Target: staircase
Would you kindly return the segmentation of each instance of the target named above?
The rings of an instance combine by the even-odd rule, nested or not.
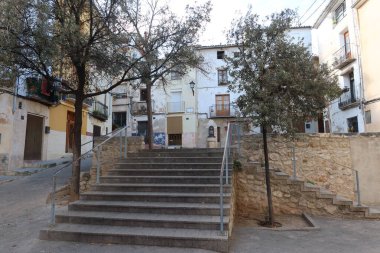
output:
[[[306,206],[304,206],[302,211],[316,215],[332,216],[344,218],[365,219],[369,219],[380,220],[380,210],[364,205],[358,206],[356,202],[338,195],[322,187],[303,181],[305,180],[298,179],[294,180],[290,175],[277,169],[271,169],[272,190],[279,186],[282,187],[290,187],[295,191],[299,192],[299,197],[310,202],[320,203],[332,210],[336,210],[334,214],[328,212],[322,213],[314,209],[310,209]],[[265,181],[265,170],[258,165],[256,168],[255,174],[261,181]]]
[[[222,252],[228,252],[228,235],[221,235],[219,231],[220,223],[220,214],[219,174],[223,153],[222,149],[179,149],[175,150],[162,150],[142,151],[128,154],[128,159],[122,159],[104,176],[100,177],[100,184],[92,186],[91,191],[81,194],[80,200],[68,205],[68,211],[56,215],[56,226],[40,231],[40,239],[100,243],[132,244],[141,245],[192,248],[197,248]],[[231,190],[229,186],[224,186],[224,230],[228,232]]]

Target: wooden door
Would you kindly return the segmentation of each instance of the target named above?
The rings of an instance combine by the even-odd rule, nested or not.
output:
[[[351,53],[350,42],[349,33],[348,31],[344,33],[344,41],[345,53],[346,59],[351,59]]]
[[[222,95],[216,95],[216,116],[230,116],[230,98],[229,94],[226,94]]]
[[[24,156],[24,160],[41,160],[42,158],[42,152],[43,130],[43,117],[35,116],[37,115],[28,114],[27,117],[26,135],[25,139]]]
[[[74,112],[68,111],[67,114],[66,134],[66,153],[71,153],[73,152],[74,140],[74,127],[75,117]]]

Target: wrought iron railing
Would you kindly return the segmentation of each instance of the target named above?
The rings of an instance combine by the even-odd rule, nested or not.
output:
[[[134,102],[132,103],[131,112],[132,115],[146,115],[147,113],[147,102],[145,101],[141,101],[139,102]],[[154,102],[152,99],[152,112],[154,112]]]
[[[355,54],[354,56],[355,49],[354,51],[355,47],[353,44],[346,44],[336,51],[333,55],[333,66],[336,68],[342,68],[350,63],[355,60]]]
[[[168,102],[167,105],[167,113],[171,113],[184,112],[185,110],[185,103],[184,101],[180,101],[178,102]]]
[[[357,104],[358,102],[358,100],[355,92],[353,90],[351,91],[350,91],[343,93],[339,99],[338,107],[342,110],[349,108]]]
[[[107,120],[108,118],[108,106],[100,102],[95,100],[92,105],[91,115],[101,120]]]
[[[215,104],[209,107],[209,112],[210,118],[225,117],[236,117],[239,115],[239,111],[236,104]]]

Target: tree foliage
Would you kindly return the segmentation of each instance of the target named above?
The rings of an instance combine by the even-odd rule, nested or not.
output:
[[[125,83],[132,83],[138,80],[154,82],[157,77],[162,76],[170,70],[173,65],[177,65],[181,71],[186,71],[184,67],[192,64],[194,59],[189,48],[197,37],[197,32],[208,18],[209,6],[189,8],[188,18],[181,20],[177,18],[166,7],[158,9],[157,1],[147,1],[149,11],[143,14],[140,0],[1,0],[0,34],[0,61],[1,73],[16,69],[19,75],[39,75],[45,78],[49,84],[60,83],[60,92],[66,94],[70,93],[75,95],[75,114],[73,160],[77,160],[81,155],[81,139],[82,111],[84,99],[106,93],[118,86]],[[75,162],[73,168],[73,178],[71,186],[72,200],[79,197],[79,184],[80,162]]]
[[[340,90],[337,84],[337,80],[327,65],[320,65],[316,62],[315,58],[305,46],[302,41],[297,41],[287,35],[297,15],[291,10],[285,10],[279,13],[273,14],[260,21],[259,16],[249,11],[246,16],[237,21],[229,34],[229,38],[240,47],[240,58],[229,58],[230,75],[236,80],[229,87],[234,90],[243,91],[237,102],[243,114],[252,118],[254,124],[260,126],[264,125],[289,132],[294,131],[293,122],[314,119],[325,108],[328,102],[339,95]]]
[[[152,148],[152,138],[153,134],[152,117],[152,86],[157,85],[158,81],[166,86],[168,75],[173,72],[181,76],[187,73],[189,68],[200,68],[201,60],[200,56],[195,53],[195,47],[199,37],[200,33],[204,27],[205,23],[209,21],[209,15],[211,8],[210,1],[203,5],[193,7],[187,6],[185,17],[178,17],[171,11],[167,5],[161,5],[159,0],[137,0],[134,5],[125,9],[128,22],[132,25],[135,35],[132,40],[137,52],[144,56],[144,60],[140,65],[136,65],[134,69],[136,73],[141,76],[141,84],[147,88],[147,105],[148,127],[147,136],[149,148]]]
[[[227,59],[234,82],[228,88],[242,93],[237,102],[242,114],[251,118],[253,124],[261,127],[263,136],[263,146],[268,206],[268,222],[270,226],[274,226],[272,198],[267,141],[267,133],[270,128],[280,133],[294,133],[295,129],[293,122],[303,122],[317,117],[323,110],[329,101],[337,97],[340,93],[336,78],[327,66],[318,64],[307,48],[303,45],[303,41],[296,41],[288,36],[288,32],[296,18],[296,13],[291,10],[287,10],[267,16],[264,20],[260,20],[258,15],[253,14],[251,8],[246,15],[235,22],[229,33],[229,39],[239,47],[240,57]]]

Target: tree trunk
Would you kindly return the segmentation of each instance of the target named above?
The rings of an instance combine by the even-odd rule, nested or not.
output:
[[[76,94],[75,105],[75,109],[74,134],[74,138],[73,157],[73,161],[75,161],[72,166],[72,174],[70,192],[70,201],[74,201],[79,199],[80,183],[80,159],[78,162],[77,160],[81,155],[81,135],[82,119],[83,97],[80,93],[80,95]]]
[[[147,129],[147,138],[149,149],[150,150],[154,149],[153,148],[153,130],[152,113],[153,115],[152,106],[151,91],[152,87],[152,83],[148,82],[150,83],[146,83],[147,91],[147,96],[146,100],[147,106],[147,116],[148,120]]]
[[[269,162],[268,154],[267,137],[267,126],[265,125],[263,125],[263,136],[264,154],[265,168],[266,188],[267,192],[268,210],[268,223],[272,226],[274,225],[273,208],[272,199],[272,195],[270,179]]]

